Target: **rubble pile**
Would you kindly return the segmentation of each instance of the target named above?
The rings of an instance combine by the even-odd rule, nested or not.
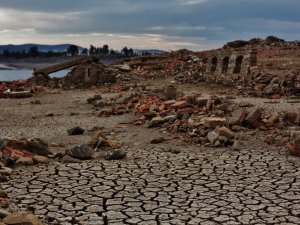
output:
[[[27,87],[27,81],[25,80],[15,80],[17,81],[7,82],[1,82],[0,85],[0,98],[24,98],[31,97],[32,95],[32,93],[25,89],[29,89]]]
[[[168,100],[170,96],[168,92],[160,93],[155,93],[146,90],[142,91],[132,92],[126,96],[122,96],[115,103],[113,107],[104,109],[100,111],[99,116],[106,116],[120,115],[126,113],[134,113],[141,116],[132,123],[136,125],[142,125],[151,128],[159,128],[163,133],[166,132],[181,134],[182,141],[207,146],[219,147],[222,146],[231,146],[236,149],[238,145],[239,136],[247,131],[254,129],[262,132],[266,132],[268,137],[265,141],[270,144],[275,144],[279,146],[285,146],[287,142],[292,146],[297,146],[293,144],[296,137],[294,130],[292,133],[282,134],[282,127],[287,128],[293,126],[298,126],[300,123],[300,114],[296,112],[284,112],[267,115],[262,108],[259,108],[246,102],[242,102],[237,104],[232,101],[230,97],[210,96],[208,99],[200,95],[186,96],[177,99]],[[292,147],[291,153],[295,155],[300,154],[300,145],[299,148]],[[167,141],[159,138],[152,143],[159,143]],[[169,90],[168,85],[165,90]],[[300,134],[300,130],[296,135]]]

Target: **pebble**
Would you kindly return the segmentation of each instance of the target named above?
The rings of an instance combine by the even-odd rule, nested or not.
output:
[[[20,158],[16,161],[17,166],[18,165],[22,165],[29,166],[34,164],[34,162],[32,158],[24,157]]]
[[[80,127],[76,126],[78,127],[71,128],[67,130],[67,133],[70,135],[81,135],[86,131]]]
[[[50,159],[48,157],[36,155],[34,156],[33,157],[33,161],[36,163],[45,164],[49,164],[50,163]]]

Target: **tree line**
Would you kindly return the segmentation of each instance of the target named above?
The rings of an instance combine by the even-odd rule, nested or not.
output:
[[[80,54],[83,55],[117,55],[134,56],[135,54],[132,48],[128,48],[127,46],[123,47],[121,51],[117,51],[111,48],[111,50],[107,44],[106,46],[106,44],[101,47],[96,47],[92,45],[91,44],[89,49],[85,48],[80,52],[78,46],[74,45],[69,45],[68,49],[65,51],[39,51],[38,47],[35,46],[28,49],[29,50],[14,51],[4,50],[0,55],[3,57],[26,58],[27,57],[47,57],[68,56],[75,56]]]

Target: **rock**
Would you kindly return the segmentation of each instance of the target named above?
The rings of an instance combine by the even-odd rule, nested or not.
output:
[[[173,100],[174,98],[174,101],[177,97],[177,90],[176,86],[175,86],[171,84],[169,86],[168,84],[165,88],[165,98],[168,100]]]
[[[295,143],[296,150],[300,153],[300,135],[298,135],[295,139],[294,143]]]
[[[295,112],[285,112],[282,117],[282,118],[285,123],[291,124],[295,124],[299,121],[297,121],[298,114]]]
[[[265,87],[263,91],[264,95],[273,95],[274,94],[276,90],[275,90],[274,86],[270,85],[266,87]]]
[[[29,166],[34,164],[34,162],[32,158],[24,157],[20,158],[16,161],[17,166],[18,165],[22,165]]]
[[[215,130],[216,134],[217,132],[219,136],[223,136],[227,138],[227,139],[231,139],[235,137],[233,136],[235,136],[233,132],[226,127],[224,125],[223,127],[217,128]]]
[[[295,144],[296,143],[289,143],[288,142],[287,147],[291,155],[296,156],[300,156],[300,150],[298,149],[297,148]]]
[[[206,98],[200,97],[196,97],[195,99],[195,103],[197,107],[201,108],[207,105],[207,103],[208,99]]]
[[[32,153],[45,156],[50,155],[51,153],[49,150],[49,148],[48,143],[42,140],[43,139],[36,138],[31,139],[27,140],[26,145],[26,150],[27,150]]]
[[[67,155],[66,155],[62,157],[61,162],[64,163],[81,163],[81,160],[77,159]]]
[[[106,156],[106,160],[117,160],[124,159],[126,156],[126,149],[114,149],[110,151],[109,151]]]
[[[71,128],[67,130],[67,133],[70,135],[81,135],[86,131],[80,127],[76,126],[78,127]]]
[[[187,101],[179,101],[171,105],[171,109],[172,108],[176,109],[185,107],[187,105]]]
[[[8,198],[8,195],[6,191],[2,190],[0,190],[0,198]]]
[[[43,225],[42,221],[41,221],[34,215],[28,212],[15,212],[17,213],[13,213],[4,218],[2,222],[6,224],[7,225]]]
[[[292,130],[291,133],[291,138],[295,139],[297,136],[300,136],[300,130]]]
[[[75,146],[74,148],[66,150],[65,153],[67,155],[77,159],[84,160],[91,159],[95,151],[93,149],[86,145],[83,145],[79,146]]]
[[[2,209],[0,209],[0,218],[2,219],[10,215],[11,213],[6,210]],[[0,224],[1,225],[2,225],[1,221]]]
[[[209,128],[215,128],[219,126],[224,126],[226,122],[226,118],[214,117],[211,117],[204,119],[204,125]]]
[[[209,111],[211,110],[213,106],[213,102],[212,99],[208,99],[208,100],[206,104],[206,110]]]
[[[55,115],[52,113],[48,113],[44,116],[49,117],[53,117]]]
[[[166,119],[165,121],[165,118],[158,116],[159,117],[154,117],[151,121],[149,127],[149,128],[156,127],[164,123],[165,123]]]
[[[240,144],[238,140],[235,140],[231,148],[233,149],[231,150],[240,150]]]
[[[236,111],[235,111],[231,117],[229,118],[228,123],[229,125],[233,126],[237,125],[241,125],[244,121],[246,117],[247,113],[248,112],[244,109],[240,109]]]
[[[214,131],[212,131],[208,133],[207,137],[210,142],[210,143],[214,144],[218,141],[219,135]]]
[[[249,126],[251,128],[256,128],[259,124],[261,119],[262,113],[262,109],[258,108],[253,108],[253,109],[249,111],[245,119],[245,124]]]
[[[175,154],[179,154],[181,151],[178,149],[170,148],[169,151],[170,153]]]
[[[13,170],[10,168],[6,167],[2,167],[0,170],[0,174],[2,175],[6,175],[7,176],[11,174],[12,174]]]
[[[166,141],[167,140],[163,137],[158,137],[160,138],[153,138],[150,143],[153,144],[158,144]]]
[[[108,140],[106,141],[108,145],[112,148],[117,149],[121,147],[121,144],[119,143],[115,140]]]
[[[24,140],[8,139],[7,138],[6,146],[10,147],[17,150],[25,150],[26,148],[26,141]]]
[[[272,115],[268,120],[267,122],[270,124],[272,124],[272,125],[277,123],[281,120],[279,120],[279,116],[277,115]]]
[[[96,142],[96,143],[92,145],[97,149],[102,147],[106,147],[108,144],[106,140],[102,137],[99,137]]]
[[[36,163],[45,164],[49,164],[50,163],[50,159],[47,157],[38,155],[34,155],[36,156],[33,156],[33,161]]]
[[[241,102],[237,105],[240,107],[249,107],[253,106],[251,103],[247,102]]]

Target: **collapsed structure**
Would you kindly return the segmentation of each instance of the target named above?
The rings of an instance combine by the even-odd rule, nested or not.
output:
[[[53,87],[75,88],[79,88],[88,87],[94,85],[100,85],[106,83],[115,82],[116,78],[114,71],[110,68],[100,63],[99,58],[95,56],[83,56],[75,59],[38,69],[34,69],[32,78],[30,83],[37,85],[45,85]],[[67,69],[73,67],[71,71],[63,78],[50,78],[49,74],[62,70]]]

